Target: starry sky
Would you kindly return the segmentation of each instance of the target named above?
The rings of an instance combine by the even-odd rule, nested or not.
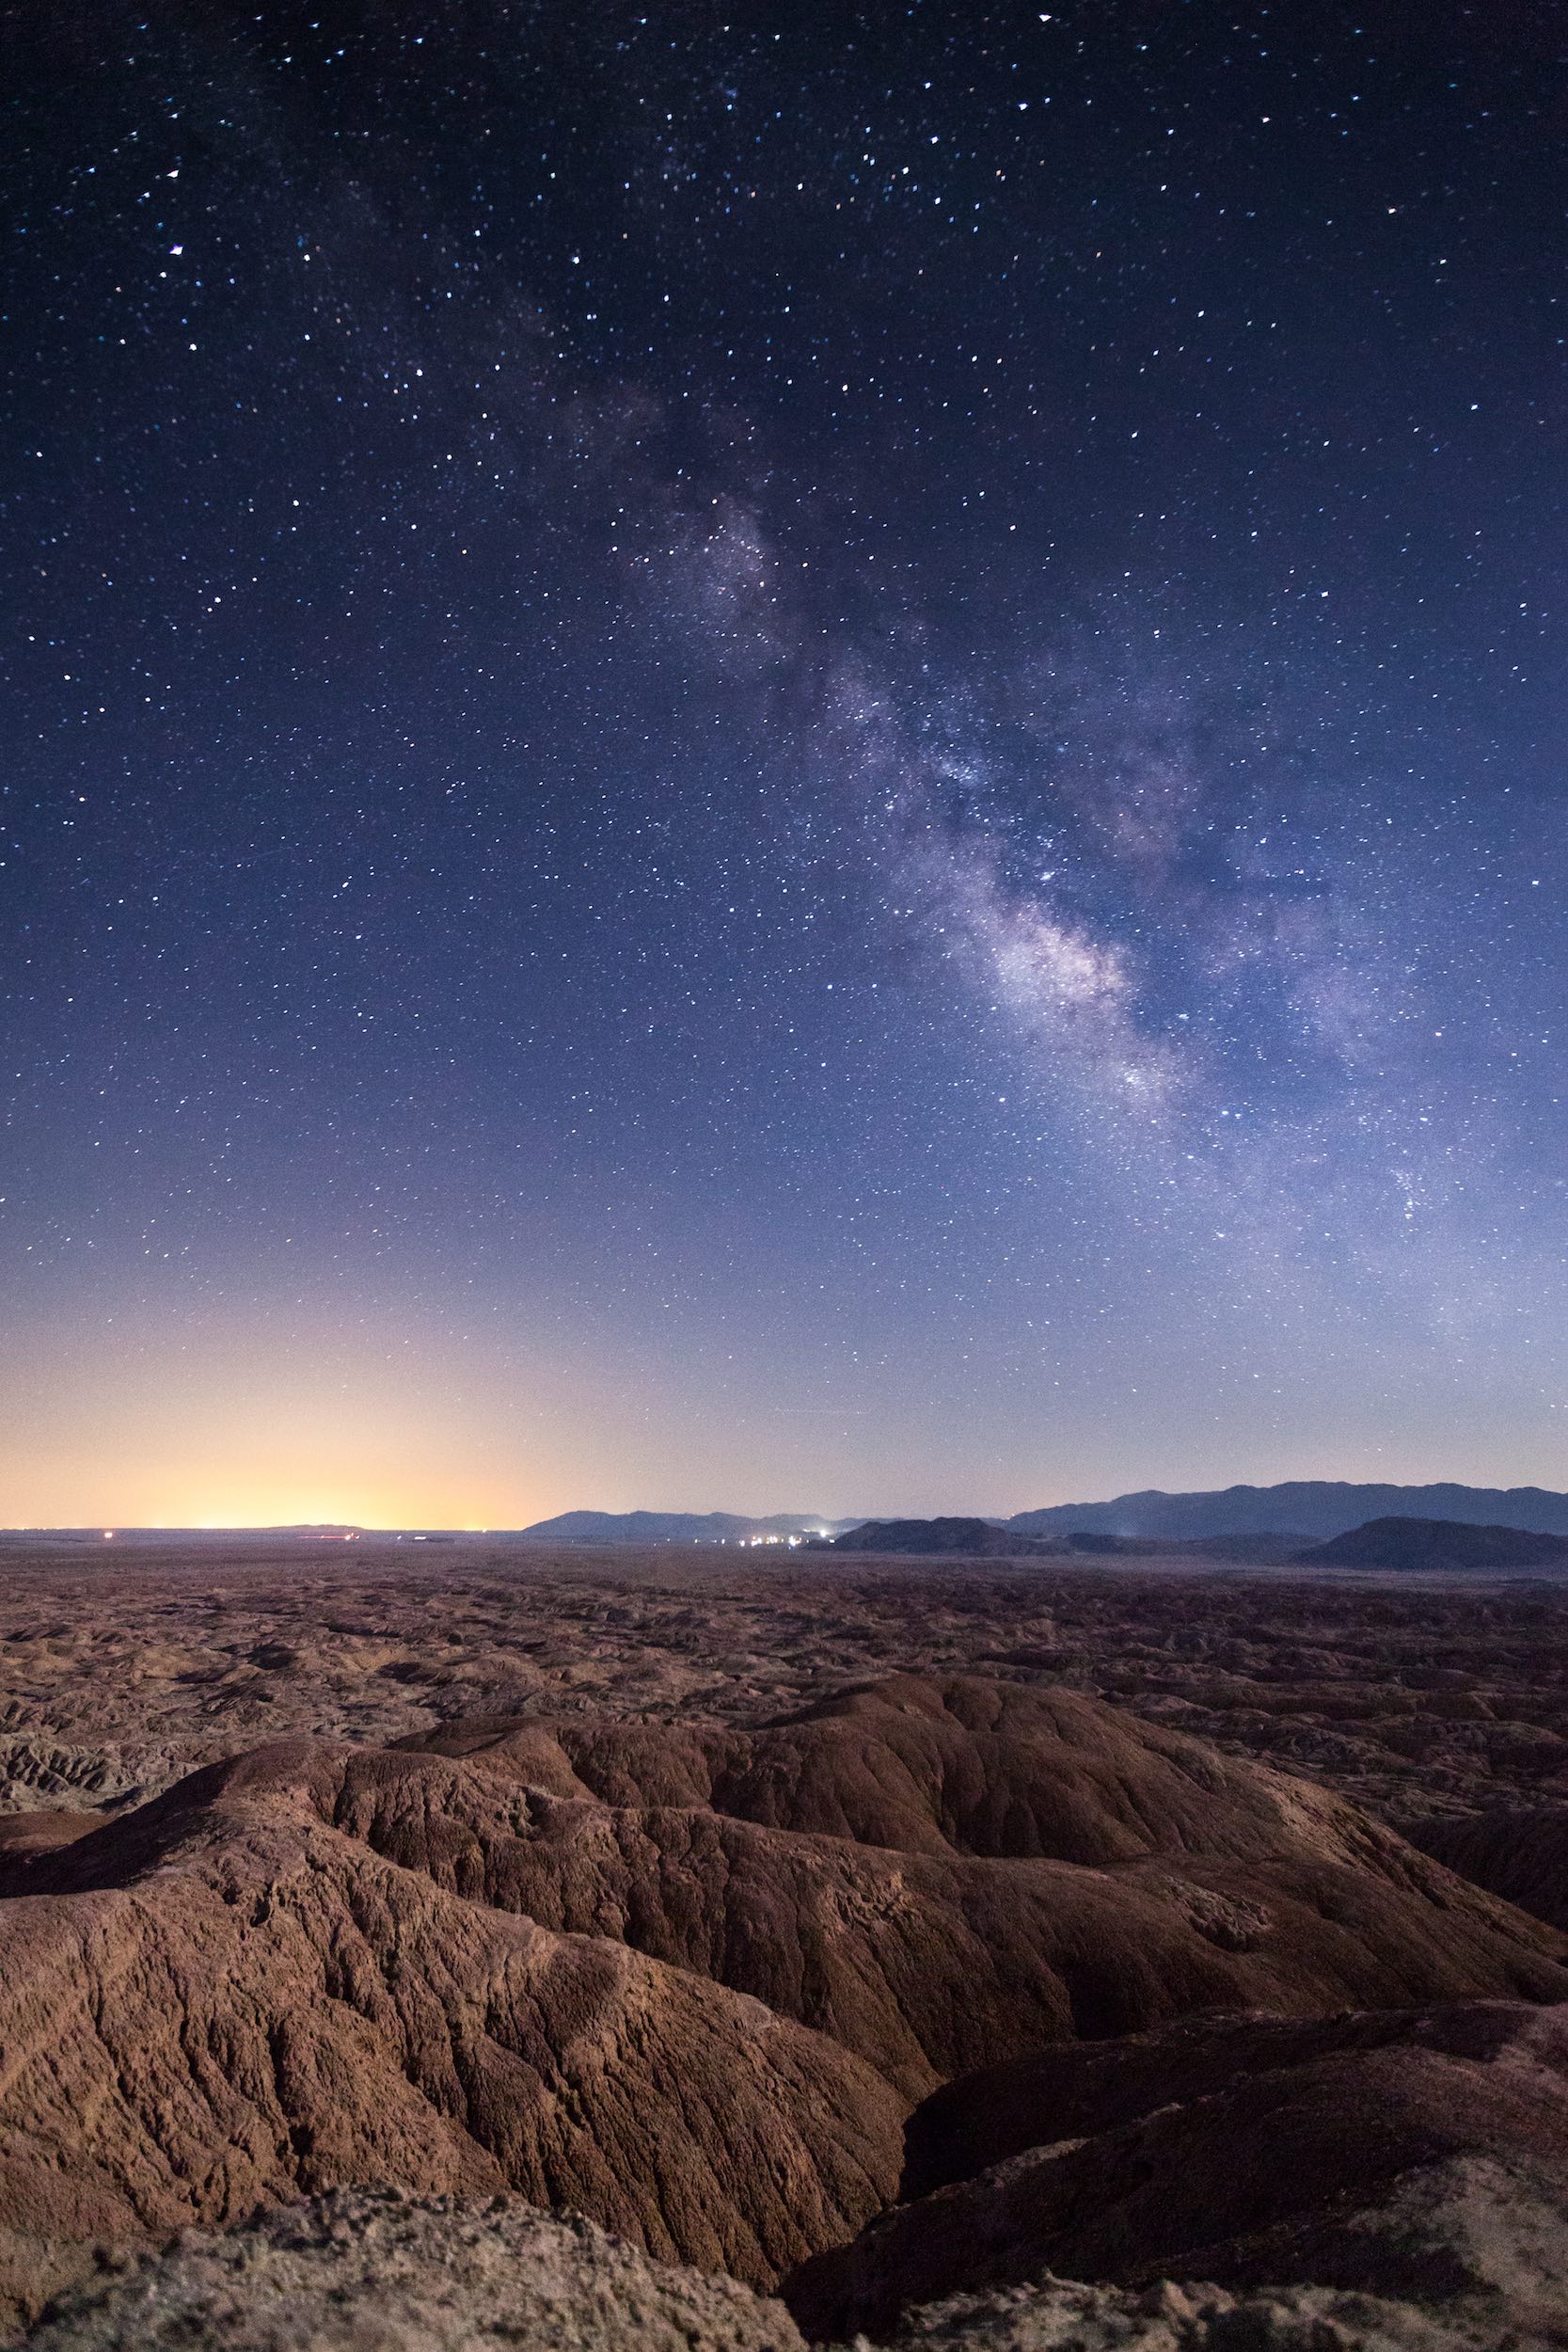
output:
[[[567,1506],[997,1512],[1136,1487],[1327,1475],[1568,1485],[1563,715],[1568,11],[1559,5],[1069,0],[1065,7],[563,4],[122,8],[8,8],[4,401],[0,1520],[515,1525]]]

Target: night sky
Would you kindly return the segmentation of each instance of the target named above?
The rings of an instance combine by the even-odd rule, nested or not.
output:
[[[1144,1486],[1316,1475],[1568,1485],[1564,637],[1568,10],[1557,4],[909,6],[167,5],[7,9],[5,509],[0,1520],[516,1524],[568,1505],[999,1511]]]

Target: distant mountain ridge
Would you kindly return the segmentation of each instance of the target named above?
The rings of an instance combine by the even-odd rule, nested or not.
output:
[[[1568,1566],[1568,1537],[1513,1527],[1400,1517],[1373,1520],[1296,1555],[1302,1565],[1426,1570],[1434,1569],[1478,1570]]]
[[[1407,1486],[1325,1481],[1293,1481],[1262,1487],[1239,1484],[1225,1489],[1183,1493],[1146,1490],[1098,1502],[1053,1506],[1016,1514],[1006,1524],[1019,1533],[1056,1536],[1077,1533],[1174,1539],[1259,1534],[1299,1534],[1305,1540],[1327,1541],[1370,1520],[1396,1517],[1441,1519],[1473,1525],[1505,1525],[1544,1534],[1568,1535],[1568,1494],[1529,1486],[1493,1490],[1450,1483]]]
[[[1152,1488],[1107,1500],[1027,1510],[989,1523],[1012,1534],[1065,1539],[1074,1534],[1180,1541],[1269,1535],[1293,1538],[1300,1546],[1329,1540],[1371,1519],[1401,1516],[1516,1528],[1568,1536],[1568,1494],[1535,1487],[1482,1488],[1449,1483],[1411,1486],[1324,1481],[1292,1481],[1267,1486],[1237,1485],[1224,1489],[1172,1493]],[[836,1535],[865,1524],[864,1515],[836,1518],[800,1512],[756,1516],[733,1513],[575,1510],[516,1530],[513,1539],[529,1543],[601,1547],[749,1543],[752,1538]]]
[[[1443,1482],[1418,1486],[1327,1481],[1295,1481],[1185,1492],[1140,1490],[1107,1500],[1036,1508],[1010,1517],[974,1514],[974,1518],[1016,1538],[1034,1535],[1065,1544],[1075,1535],[1173,1543],[1266,1537],[1292,1539],[1297,1549],[1333,1539],[1373,1519],[1415,1518],[1568,1536],[1568,1494],[1529,1486],[1500,1490]],[[491,1528],[482,1532],[492,1541],[607,1548],[729,1544],[838,1535],[867,1524],[865,1514],[831,1518],[822,1514],[573,1510],[515,1530]],[[467,1531],[360,1529],[330,1524],[218,1529],[119,1526],[113,1539],[122,1544],[212,1544],[268,1537],[323,1541],[369,1539],[459,1540]],[[100,1542],[104,1531],[94,1526],[0,1529],[0,1542]]]

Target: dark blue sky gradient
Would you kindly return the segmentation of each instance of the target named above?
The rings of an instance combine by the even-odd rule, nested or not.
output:
[[[1568,1484],[1563,711],[1566,15],[1557,7],[916,6],[906,10],[456,6],[13,13],[5,373],[8,755],[0,809],[5,967],[0,1520],[298,1517],[499,1525],[572,1504],[997,1510],[1142,1486],[1322,1474]]]

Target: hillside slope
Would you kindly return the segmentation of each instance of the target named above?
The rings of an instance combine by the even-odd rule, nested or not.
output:
[[[457,1724],[396,1750],[293,1739],[195,1773],[149,1804],[22,1865],[29,1892],[0,1903],[0,2281],[23,2311],[90,2260],[92,2244],[150,2242],[185,2223],[225,2224],[293,2196],[376,2179],[425,2194],[515,2191],[543,2206],[577,2206],[653,2253],[768,2285],[806,2256],[849,2239],[895,2192],[908,2106],[951,2075],[1078,2036],[1134,2032],[1215,2010],[1321,2010],[1481,1996],[1568,2001],[1561,1936],[1460,1881],[1343,1800],[1061,1690],[908,1677],[846,1693],[773,1725],[749,1729],[582,1717]]]

